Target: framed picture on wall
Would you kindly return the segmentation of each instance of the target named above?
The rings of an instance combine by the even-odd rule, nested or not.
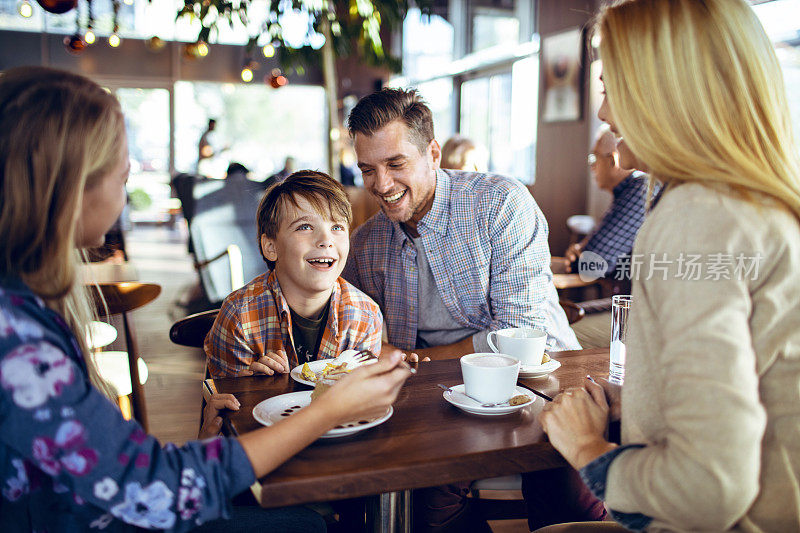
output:
[[[544,75],[544,98],[542,120],[546,122],[554,122],[580,120],[581,116],[582,88],[582,66],[581,62],[583,47],[583,32],[577,28],[544,37],[542,43],[542,56]]]

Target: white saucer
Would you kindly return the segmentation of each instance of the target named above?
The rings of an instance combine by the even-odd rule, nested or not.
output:
[[[253,408],[253,417],[260,423],[266,426],[270,426],[298,411],[310,404],[312,391],[299,391],[275,396],[262,401]],[[392,416],[394,409],[390,406],[385,415],[374,419],[360,420],[338,426],[324,434],[319,438],[330,438],[345,437],[376,426],[382,424]]]
[[[527,378],[540,377],[551,373],[560,367],[561,363],[555,359],[551,359],[547,363],[536,365],[520,365],[519,378]]]
[[[530,390],[517,386],[515,395],[525,395],[531,398],[529,402],[522,404],[513,406],[505,405],[489,407],[482,407],[480,403],[464,394],[464,385],[460,384],[449,388],[454,392],[446,391],[443,392],[443,398],[448,402],[458,408],[468,413],[473,414],[487,416],[495,416],[508,414],[534,404],[538,401],[543,403],[542,399],[534,395]]]

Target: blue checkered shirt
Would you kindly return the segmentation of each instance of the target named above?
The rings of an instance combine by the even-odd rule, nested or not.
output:
[[[529,191],[518,181],[496,175],[438,169],[435,196],[431,209],[420,221],[417,228],[423,243],[435,282],[444,304],[456,322],[468,328],[486,330],[526,326],[543,328],[548,334],[548,350],[580,349],[579,344],[559,304],[551,273],[547,223]],[[416,249],[400,225],[379,212],[353,232],[349,259],[342,276],[372,298],[382,309],[390,343],[404,350],[416,349],[418,323]]]
[[[591,235],[583,250],[593,252],[604,258],[608,265],[606,275],[613,274],[620,257],[630,255],[632,251],[635,238],[645,218],[645,199],[647,188],[647,175],[637,172],[633,172],[617,185],[613,190],[614,199],[612,205],[605,214],[601,222]],[[658,193],[658,188],[653,192]]]

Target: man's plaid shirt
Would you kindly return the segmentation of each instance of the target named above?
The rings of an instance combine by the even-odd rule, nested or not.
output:
[[[463,326],[479,330],[489,330],[526,326],[542,328],[548,333],[548,350],[579,349],[579,344],[559,304],[551,273],[547,223],[529,191],[516,180],[496,175],[438,169],[435,198],[431,209],[417,225],[436,284],[445,305],[454,319]],[[401,227],[380,212],[353,232],[349,259],[342,276],[374,299],[383,310],[388,330],[388,341],[404,351],[416,348],[418,320],[418,277],[415,247]]]
[[[224,300],[218,316],[204,343],[208,369],[212,377],[234,376],[268,351],[274,352],[282,348],[287,354],[292,367],[299,363],[294,347],[290,309],[283,295],[275,273],[273,271],[261,275],[240,289],[232,293]],[[347,349],[367,349],[379,354],[381,345],[382,315],[377,305],[366,295],[339,277],[334,285],[327,322],[325,326],[316,359],[334,358]]]

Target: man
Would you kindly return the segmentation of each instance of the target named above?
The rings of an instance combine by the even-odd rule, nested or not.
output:
[[[614,133],[607,127],[602,127],[589,157],[590,167],[598,187],[614,196],[613,202],[597,228],[581,242],[571,245],[565,253],[567,270],[573,270],[581,253],[586,251],[595,253],[604,259],[607,265],[606,276],[614,276],[620,258],[631,253],[636,235],[645,217],[645,197],[647,189],[647,179],[646,174],[621,167],[621,158]]]
[[[551,277],[547,222],[527,189],[515,180],[496,175],[440,169],[441,150],[434,137],[432,114],[414,90],[386,89],[363,98],[352,110],[348,123],[365,187],[377,198],[382,210],[353,232],[349,259],[342,276],[376,301],[383,311],[389,342],[383,344],[382,354],[413,351],[421,358],[441,359],[454,358],[468,353],[490,351],[485,337],[492,330],[514,326],[535,326],[547,331],[547,347],[552,350],[580,349],[559,302]],[[469,482],[414,491],[415,527],[418,531],[489,531],[487,523],[470,516],[465,497]]]
[[[381,307],[385,315],[389,342],[382,351],[412,351],[431,359],[454,358],[468,353],[490,351],[486,339],[488,331],[513,326],[542,327],[548,334],[547,347],[552,350],[576,349],[580,347],[560,306],[550,273],[547,222],[527,189],[518,181],[497,175],[439,169],[441,150],[434,136],[431,112],[415,91],[387,89],[363,98],[351,112],[348,125],[366,188],[377,198],[382,210],[353,233],[351,254],[343,277],[372,297]]]
[[[589,158],[591,169],[599,188],[613,194],[613,202],[596,229],[581,242],[571,245],[565,253],[566,271],[576,270],[582,253],[591,252],[601,257],[607,265],[605,276],[613,285],[613,293],[630,293],[629,262],[626,258],[632,253],[635,237],[645,217],[647,178],[645,174],[624,168],[625,162],[614,133],[604,125],[600,130]],[[610,311],[591,313],[572,327],[581,343],[586,348],[608,346],[610,342]],[[660,191],[657,185],[653,191],[655,199]]]

